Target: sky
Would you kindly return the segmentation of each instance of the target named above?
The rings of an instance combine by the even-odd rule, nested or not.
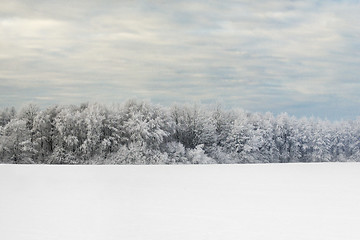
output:
[[[353,119],[360,115],[360,1],[349,0],[337,1],[317,1],[313,0],[295,1],[263,1],[161,0],[144,1],[126,0],[81,0],[77,1],[61,0],[0,0],[0,107],[14,106],[18,108],[30,102],[35,103],[42,107],[58,104],[78,104],[84,102],[97,102],[108,104],[125,101],[130,98],[143,99],[166,106],[176,103],[194,102],[206,104],[220,103],[224,108],[241,108],[255,112],[272,112],[276,114],[284,112],[297,116],[313,116],[332,120]]]

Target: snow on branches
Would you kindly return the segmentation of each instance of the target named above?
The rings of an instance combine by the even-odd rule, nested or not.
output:
[[[129,100],[123,104],[110,107],[95,103],[76,106],[53,106],[41,111],[34,103],[26,106],[17,113],[13,107],[0,110],[0,162],[5,163],[83,164],[195,164],[218,163],[254,163],[348,161],[360,161],[360,119],[353,121],[331,122],[317,119],[297,118],[284,114],[274,116],[270,113],[250,113],[240,109],[226,111],[217,106],[213,108],[197,105],[177,105],[167,108],[136,100]]]

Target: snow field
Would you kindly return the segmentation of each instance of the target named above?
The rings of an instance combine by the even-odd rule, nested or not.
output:
[[[201,165],[140,166],[68,166],[28,165],[0,165],[0,239],[13,240],[114,240],[124,239],[129,240],[152,239],[156,240],[169,239],[187,240],[236,239],[259,240],[267,239],[286,240],[291,239],[311,240],[360,239],[360,163],[320,163],[314,164]]]

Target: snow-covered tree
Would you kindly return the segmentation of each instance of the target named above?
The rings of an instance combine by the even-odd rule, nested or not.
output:
[[[80,149],[85,156],[89,158],[102,151],[102,145],[105,138],[104,133],[104,123],[108,113],[107,109],[105,107],[98,104],[89,104],[81,113],[81,118],[84,129],[83,131],[86,132],[86,136],[83,142],[81,142]]]
[[[34,119],[33,124],[34,141],[34,145],[37,151],[36,158],[36,162],[47,163],[49,159],[49,157],[53,152],[56,146],[58,133],[56,130],[56,124],[55,120],[57,116],[61,110],[61,108],[57,106],[52,106],[43,111],[39,112]]]
[[[97,103],[65,106],[53,106],[41,111],[36,105],[30,104],[22,108],[17,116],[14,108],[6,108],[0,111],[0,161],[10,163],[46,163],[69,164],[89,163],[104,164],[137,164],[226,163],[315,162],[324,161],[360,161],[360,120],[333,122],[310,118],[297,119],[284,113],[275,117],[270,113],[250,113],[243,110],[224,110],[219,107],[209,108],[199,105],[176,105],[169,109],[154,105],[145,101],[129,100],[124,104],[107,107]]]
[[[158,107],[145,102],[139,102],[135,100],[130,100],[125,104],[120,126],[119,126],[122,136],[122,140],[124,144],[128,145],[131,143],[143,143],[151,148],[155,149],[159,149],[165,141],[173,132],[173,122],[165,111]]]
[[[0,110],[0,126],[3,127],[13,119],[14,119],[16,115],[16,111],[14,107],[10,107],[12,108],[6,108],[2,110]]]
[[[210,112],[203,109],[196,104],[192,106],[187,105],[185,106],[174,106],[171,111],[171,116],[175,124],[175,129],[174,140],[179,142],[183,144],[186,148],[195,149],[196,146],[203,144],[205,152],[209,153],[211,149],[217,142],[216,128],[214,119]]]
[[[3,130],[2,141],[3,141],[2,148],[4,152],[5,158],[9,161],[15,163],[33,163],[32,155],[37,151],[35,150],[32,142],[30,141],[31,137],[31,131],[27,128],[27,124],[25,120],[12,119],[5,127]]]

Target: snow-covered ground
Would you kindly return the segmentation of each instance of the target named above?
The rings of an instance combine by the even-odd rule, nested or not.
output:
[[[0,239],[9,240],[98,240],[168,240],[172,239],[185,240],[238,239],[312,240],[360,240],[360,163],[324,163],[317,164],[226,165],[136,166],[54,166],[32,165],[0,165]]]

